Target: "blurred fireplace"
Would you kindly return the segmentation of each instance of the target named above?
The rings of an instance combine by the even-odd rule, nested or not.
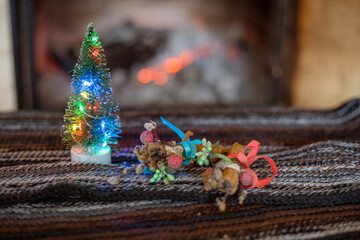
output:
[[[12,16],[18,97],[20,109],[64,109],[70,92],[71,71],[77,60],[82,40],[88,22],[94,22],[96,28],[104,47],[108,65],[111,69],[114,94],[117,98],[121,108],[152,107],[221,106],[284,104],[288,103],[288,91],[295,51],[295,33],[297,6],[297,1],[227,0],[223,1],[143,0],[104,1],[86,0],[66,0],[60,1],[42,0],[22,1],[12,1]]]

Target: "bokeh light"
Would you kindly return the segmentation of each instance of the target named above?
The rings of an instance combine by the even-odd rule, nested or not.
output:
[[[139,72],[137,76],[138,77],[138,81],[144,84],[151,82],[152,78],[152,72],[148,69],[143,69],[140,71]]]
[[[181,60],[183,66],[187,66],[191,64],[193,62],[195,57],[193,53],[189,50],[187,50],[183,51],[179,56],[180,61]]]
[[[167,74],[164,72],[155,72],[153,75],[153,79],[155,84],[159,86],[162,86],[166,84],[168,80]]]
[[[240,56],[240,52],[239,48],[233,45],[228,45],[225,49],[225,53],[227,58],[233,60],[235,60],[239,58]]]
[[[212,52],[212,48],[210,46],[204,45],[205,46],[201,46],[197,48],[197,53],[198,57],[203,58],[209,58],[211,56]]]
[[[176,73],[182,69],[182,61],[180,59],[176,58],[170,58],[166,60],[164,66],[165,70],[169,73]]]

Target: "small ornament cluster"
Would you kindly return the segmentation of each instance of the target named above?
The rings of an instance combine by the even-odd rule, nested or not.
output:
[[[179,169],[180,169],[184,162],[184,159],[181,154],[182,149],[173,142],[166,143],[161,141],[156,131],[156,123],[152,121],[144,125],[146,131],[141,132],[140,139],[144,146],[138,146],[134,149],[134,153],[136,153],[141,164],[135,169],[138,174],[142,173],[153,174],[152,178],[149,180],[152,182],[158,181],[162,181],[167,184],[175,180],[174,173]]]
[[[217,198],[216,202],[220,210],[224,211],[226,207],[225,202],[228,195],[232,195],[238,192],[239,202],[241,205],[245,198],[245,188],[264,187],[277,173],[277,169],[275,163],[271,158],[257,155],[260,144],[256,141],[252,141],[245,147],[236,142],[229,148],[221,146],[218,141],[214,144],[206,139],[198,140],[200,139],[189,140],[195,134],[191,131],[183,132],[177,127],[165,119],[161,117],[162,122],[171,129],[181,138],[180,142],[173,141],[169,142],[164,142],[160,140],[156,130],[156,124],[152,121],[144,125],[146,131],[141,133],[140,138],[143,145],[135,147],[134,152],[141,163],[137,166],[136,171],[139,174],[143,173],[152,175],[150,182],[163,181],[166,185],[175,180],[174,174],[182,167],[207,166],[211,165],[202,175],[204,182],[204,187],[206,191],[216,189],[226,194],[222,198]],[[259,181],[255,172],[249,167],[253,162],[261,157],[269,162],[274,176]],[[248,154],[245,153],[250,150]]]

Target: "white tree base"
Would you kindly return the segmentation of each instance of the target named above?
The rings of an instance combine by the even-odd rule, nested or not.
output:
[[[75,146],[71,148],[71,161],[76,162],[98,163],[107,163],[111,164],[111,149],[109,145],[107,145],[104,147],[97,148],[89,147],[87,153],[85,153],[84,148],[80,146]]]

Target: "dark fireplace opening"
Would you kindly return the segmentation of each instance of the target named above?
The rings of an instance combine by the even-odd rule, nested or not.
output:
[[[76,63],[87,24],[93,21],[103,45],[112,76],[113,91],[121,108],[212,106],[263,105],[274,104],[288,104],[288,80],[292,70],[292,57],[295,53],[294,44],[296,1],[227,0],[223,1],[141,0],[105,1],[83,0],[71,1],[31,0],[31,1],[12,1],[12,12],[19,107],[25,109],[64,109],[70,92],[71,71]]]

